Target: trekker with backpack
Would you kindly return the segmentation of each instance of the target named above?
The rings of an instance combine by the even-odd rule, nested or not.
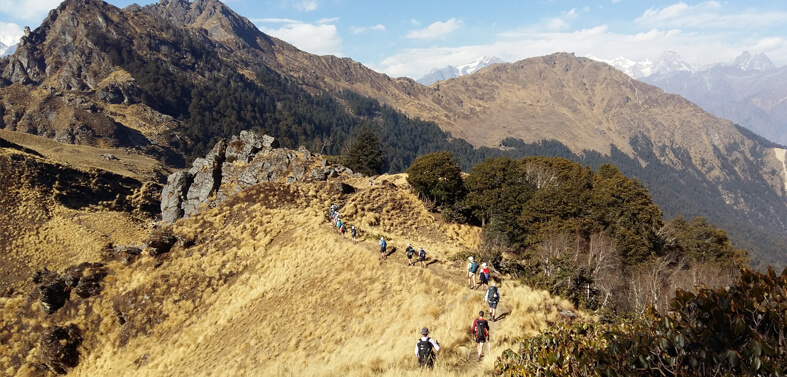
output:
[[[424,247],[419,247],[419,255],[418,253],[420,263],[422,267],[422,268],[426,268],[426,263],[425,263],[427,252],[422,248]]]
[[[468,257],[467,274],[468,282],[470,289],[475,289],[476,285],[475,276],[478,269],[478,265],[475,261],[474,263],[474,259],[472,256]]]
[[[477,360],[480,361],[483,355],[483,344],[488,341],[489,337],[489,326],[488,322],[484,318],[484,312],[480,310],[478,318],[474,320],[472,327],[472,331],[474,335],[475,339],[477,343]]]
[[[356,238],[357,234],[357,232],[355,226],[353,226],[355,225],[351,226],[351,237],[353,242],[357,242]]]
[[[380,248],[380,259],[385,260],[386,258],[386,250],[387,244],[383,236],[382,238],[381,236],[379,244]]]
[[[408,266],[412,266],[412,258],[415,252],[414,248],[410,245],[412,244],[408,244],[406,250],[406,256],[408,260]]]
[[[484,301],[488,302],[490,310],[491,319],[493,322],[496,321],[496,311],[500,297],[500,295],[495,282],[493,281],[487,291],[485,297]]]
[[[427,336],[429,332],[425,326],[421,331],[422,336],[417,343],[415,349],[415,355],[418,359],[419,367],[423,368],[425,366],[432,370],[434,364],[435,355],[440,351],[440,344],[435,340]]]
[[[481,264],[481,270],[479,274],[479,281],[480,279],[479,285],[485,290],[489,288],[488,283],[489,285],[489,269],[487,266],[487,262],[486,264],[485,262]]]

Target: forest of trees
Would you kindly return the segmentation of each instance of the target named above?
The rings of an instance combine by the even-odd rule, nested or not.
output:
[[[164,34],[149,34],[146,47],[135,46],[131,39],[98,31],[89,35],[96,47],[104,51],[112,62],[131,73],[141,93],[138,100],[183,122],[184,126],[167,132],[169,147],[181,155],[187,163],[209,151],[218,140],[238,134],[241,130],[252,129],[274,136],[281,146],[295,149],[302,145],[317,153],[337,156],[347,151],[364,127],[371,129],[379,140],[383,156],[381,172],[395,173],[404,171],[420,156],[439,151],[452,152],[464,172],[490,158],[506,156],[515,159],[531,156],[562,157],[597,170],[604,164],[614,164],[624,175],[636,177],[648,186],[650,193],[668,219],[682,214],[687,218],[704,217],[728,231],[738,247],[750,250],[758,268],[783,262],[785,236],[759,224],[764,220],[756,214],[767,213],[767,204],[780,199],[769,193],[754,195],[739,181],[739,191],[755,207],[748,211],[736,210],[727,204],[717,186],[698,171],[676,169],[661,163],[652,151],[653,144],[644,137],[633,138],[630,143],[638,155],[635,160],[613,146],[609,156],[592,151],[573,152],[560,142],[551,139],[529,144],[517,139],[502,140],[505,150],[485,147],[475,148],[465,140],[453,138],[434,123],[408,117],[391,107],[348,90],[337,93],[308,93],[293,79],[287,78],[264,66],[256,67],[251,74],[243,74],[220,57],[221,47],[214,44],[201,31],[178,28],[162,18],[158,25]],[[680,160],[681,166],[695,166],[685,150],[673,149],[669,154]],[[460,207],[451,211],[458,216],[463,215]],[[156,51],[155,55],[138,51]],[[777,219],[779,214],[768,214]]]
[[[449,152],[439,152],[419,157],[408,171],[408,180],[418,193],[442,208],[444,215],[450,220],[477,224],[484,228],[483,260],[491,260],[496,268],[527,283],[568,299],[578,306],[611,316],[641,315],[650,303],[659,311],[665,312],[676,288],[690,289],[701,282],[716,287],[731,283],[742,266],[748,265],[747,252],[733,247],[725,232],[700,217],[687,221],[681,217],[665,223],[660,209],[652,202],[649,192],[639,181],[626,177],[612,164],[602,164],[597,171],[563,158],[527,157],[516,160],[506,157],[491,158],[473,167],[465,180],[457,179],[458,163]]]

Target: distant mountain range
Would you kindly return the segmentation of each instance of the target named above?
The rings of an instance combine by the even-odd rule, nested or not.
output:
[[[607,63],[632,77],[659,87],[668,92],[678,94],[700,106],[705,110],[719,117],[729,119],[772,141],[782,144],[787,144],[787,104],[783,103],[787,95],[787,67],[777,68],[764,53],[753,55],[745,51],[730,64],[719,63],[710,65],[699,66],[690,64],[682,60],[679,55],[673,52],[665,52],[654,62],[647,60],[638,62],[621,57],[611,60],[606,60],[588,56],[592,59]]]
[[[503,63],[505,62],[496,57],[482,57],[472,62],[467,64],[456,66],[446,66],[442,68],[435,68],[428,74],[416,81],[419,83],[425,85],[431,85],[432,83],[471,74],[487,66],[498,63]]]
[[[15,44],[11,45],[7,45],[2,42],[0,42],[0,57],[1,57],[13,54],[16,50],[17,45]]]

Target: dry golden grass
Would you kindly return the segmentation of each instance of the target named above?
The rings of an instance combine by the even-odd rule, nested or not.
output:
[[[81,363],[68,374],[76,376],[338,376],[419,376],[413,351],[420,328],[427,326],[443,348],[434,375],[460,376],[490,374],[496,357],[513,344],[515,337],[535,334],[559,319],[558,308],[571,307],[567,302],[509,281],[502,282],[499,314],[507,314],[504,320],[492,323],[492,355],[479,363],[465,360],[470,344],[469,328],[478,311],[485,310],[482,291],[466,289],[462,268],[447,259],[456,252],[471,250],[477,243],[478,229],[436,222],[409,191],[382,186],[368,187],[350,195],[333,194],[326,183],[293,185],[263,184],[249,188],[216,207],[174,224],[173,233],[196,240],[196,245],[185,249],[178,246],[158,261],[146,255],[129,267],[113,261],[100,298],[75,301],[48,318],[37,310],[37,303],[27,303],[19,297],[1,299],[4,327],[17,328],[22,335],[33,325],[20,322],[18,313],[32,313],[32,322],[74,323],[84,330]],[[355,243],[339,235],[325,218],[329,203],[340,202],[340,212],[349,224],[360,224],[374,212],[376,224],[360,226],[364,235],[385,234],[397,251],[386,261],[379,261],[376,238]],[[2,354],[20,352],[31,362],[18,367],[7,357],[0,358],[0,369],[20,375],[34,374],[31,364],[36,362],[36,348],[25,354],[19,343],[10,341]],[[403,252],[407,243],[424,246],[437,261],[426,268],[408,267]],[[125,324],[118,323],[118,315],[125,316]],[[24,334],[35,340],[35,333]]]
[[[155,159],[139,154],[126,152],[120,149],[108,148],[99,148],[82,145],[64,144],[45,137],[18,132],[0,129],[0,137],[19,145],[36,151],[51,161],[81,169],[100,169],[141,180],[154,180],[158,177],[167,175],[171,172]],[[102,154],[113,154],[118,160],[107,160],[101,157]]]

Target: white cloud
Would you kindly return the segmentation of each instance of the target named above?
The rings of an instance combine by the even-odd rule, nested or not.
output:
[[[23,29],[19,25],[12,23],[7,23],[0,21],[0,42],[8,46],[18,43],[20,38],[23,34]]]
[[[743,30],[750,29],[755,32],[767,27],[781,26],[787,23],[787,12],[761,9],[748,9],[741,11],[734,11],[715,1],[710,1],[691,6],[681,2],[664,8],[651,8],[645,11],[641,17],[637,18],[634,22],[644,25],[666,28],[681,28],[685,29],[694,28],[705,30],[713,29],[726,30]]]
[[[339,17],[333,17],[331,18],[324,18],[320,19],[315,22],[318,25],[329,24],[336,23],[339,19]]]
[[[309,12],[316,10],[318,6],[317,2],[313,0],[302,0],[294,4],[294,7],[300,11]]]
[[[55,8],[60,4],[61,0],[0,0],[0,13],[16,18],[24,20],[39,22],[42,20],[49,11]],[[33,30],[37,24],[35,25],[29,25]]]
[[[320,55],[331,55],[342,56],[342,40],[338,33],[336,26],[328,23],[319,23],[312,24],[290,19],[274,19],[259,19],[253,20],[261,31],[292,44],[301,50]],[[273,28],[260,25],[266,23],[282,24],[277,28]],[[322,21],[332,21],[327,19]]]
[[[367,27],[361,26],[351,26],[350,29],[353,34],[361,34],[365,32],[370,30],[379,31],[383,31],[387,30],[385,26],[381,24],[377,24],[377,25]]]
[[[443,38],[462,26],[462,21],[455,18],[451,18],[445,22],[434,22],[425,28],[411,31],[407,34],[407,38],[413,39],[430,40],[439,38]]]

